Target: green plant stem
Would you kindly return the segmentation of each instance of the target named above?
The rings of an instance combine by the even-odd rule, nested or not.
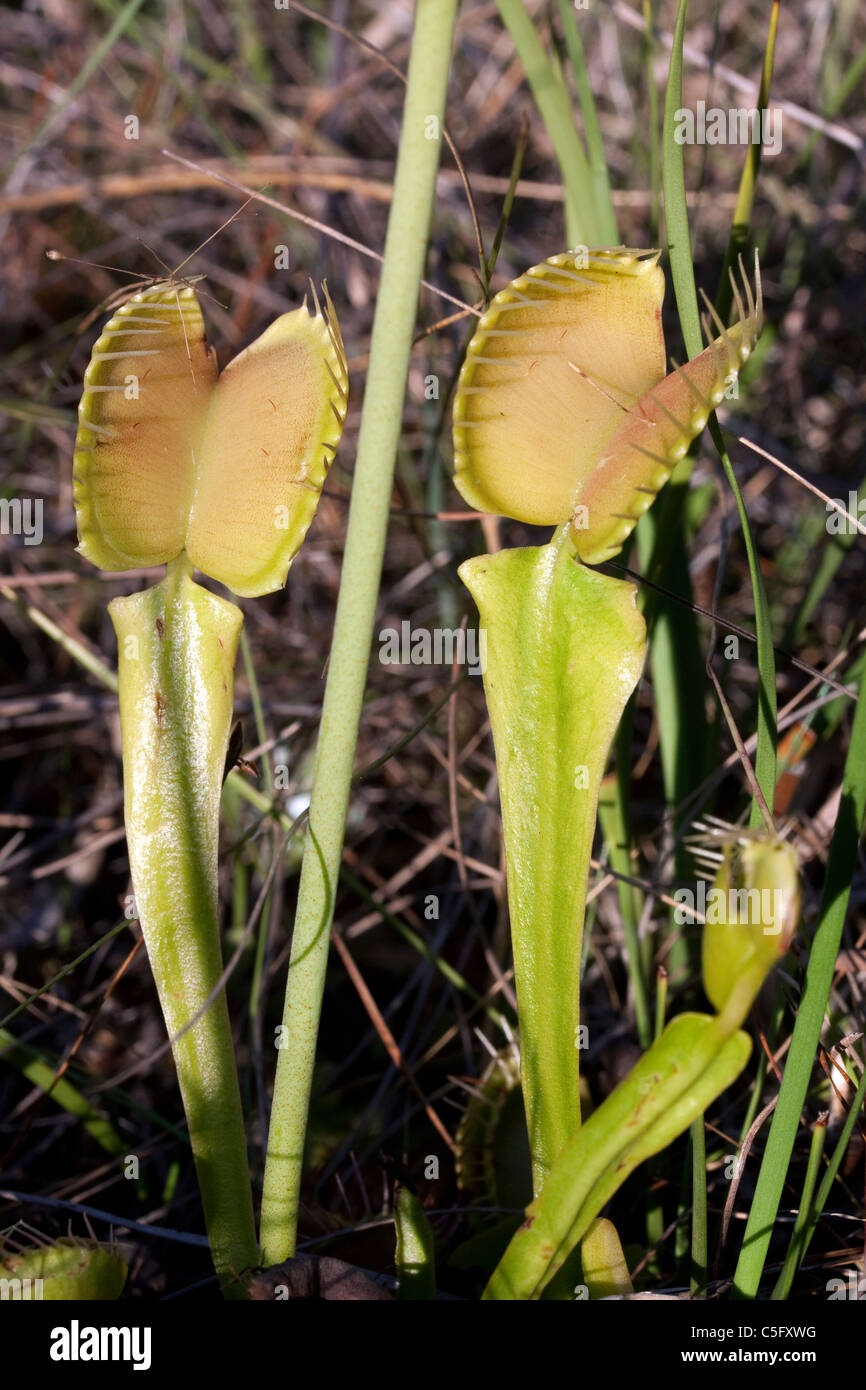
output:
[[[818,1120],[813,1128],[809,1157],[800,1204],[791,1239],[783,1267],[771,1296],[774,1301],[782,1301],[788,1298],[794,1277],[801,1262],[810,1232],[810,1219],[813,1197],[825,1141],[827,1120],[824,1115]]]
[[[646,1244],[655,1252],[651,1257],[648,1268],[651,1273],[657,1273],[659,1269],[659,1248],[663,1240],[665,1227],[664,1214],[663,1189],[658,1181],[662,1176],[662,1165],[659,1157],[651,1157],[647,1164],[648,1184],[646,1206]],[[665,967],[661,966],[657,969],[653,1041],[660,1037],[665,1027],[668,987],[668,974]]]
[[[704,711],[705,694],[700,637],[692,604],[693,597],[684,526],[692,458],[688,455],[677,465],[659,503],[644,516],[636,533],[643,573],[653,582],[685,600],[680,604],[648,591],[641,599],[648,628],[653,690],[659,725],[659,743],[666,801],[675,842],[674,877],[684,881],[692,871],[679,835],[683,800],[702,777],[708,744]],[[677,111],[683,107],[683,44],[687,0],[681,0],[674,35],[664,104],[662,169],[666,238],[679,317],[688,357],[696,357],[703,347],[695,287],[685,186],[684,147],[673,138]],[[676,926],[671,913],[670,930],[672,939],[666,961],[675,987],[697,972],[693,941]],[[655,128],[650,139],[658,139]]]
[[[656,979],[656,991],[654,1040],[660,1036],[665,1026],[668,991],[668,971],[663,967],[658,967]]]
[[[704,1119],[703,1115],[692,1124],[690,1132],[692,1161],[692,1191],[693,1197],[692,1216],[691,1263],[690,1289],[692,1297],[700,1296],[705,1292],[707,1273],[707,1201],[706,1178],[706,1144]]]
[[[634,870],[629,853],[629,840],[627,826],[627,775],[618,758],[617,774],[604,779],[599,800],[599,820],[608,851],[610,866],[618,876],[617,889],[626,950],[627,966],[633,993],[638,1040],[645,1050],[652,1040],[652,1025],[649,1002],[646,988],[638,929],[642,907],[639,890],[624,879]],[[630,748],[630,739],[619,743],[620,756]],[[620,733],[625,726],[629,705],[620,726]]]
[[[234,1051],[225,993],[220,991],[193,1026],[188,1027],[216,987],[222,971],[217,895],[217,860],[220,794],[231,719],[234,659],[242,616],[239,609],[191,582],[191,565],[183,554],[169,564],[162,584],[108,605],[118,635],[120,708],[123,750],[126,829],[135,902],[169,1035],[182,1033],[173,1046],[214,1264],[227,1296],[245,1296],[237,1275],[258,1262],[245,1138]]]
[[[848,1146],[866,1096],[866,1071],[864,1071],[856,1092],[851,1102],[848,1114],[814,1201],[810,1205],[802,1237],[802,1243],[798,1253],[798,1260],[802,1262],[806,1254],[819,1218],[829,1199],[830,1193],[843,1160],[848,1150]]]
[[[283,1019],[287,1029],[287,1046],[279,1051],[265,1169],[261,1221],[261,1239],[264,1263],[280,1262],[294,1253],[305,1135],[333,911],[360,714],[365,686],[420,280],[423,271],[441,143],[428,137],[432,117],[442,126],[457,0],[418,0],[394,189],[372,337],[343,568],[321,724]]]

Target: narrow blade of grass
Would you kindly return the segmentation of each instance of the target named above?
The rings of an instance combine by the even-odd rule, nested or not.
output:
[[[758,670],[757,748],[755,758],[755,774],[767,807],[772,808],[774,801],[776,774],[777,703],[775,677],[775,657],[770,614],[759,561],[752,534],[745,505],[716,420],[712,415],[708,425],[736,502],[746,548],[755,610]],[[763,826],[764,813],[756,797],[752,801],[750,820],[751,827]]]
[[[562,175],[565,195],[566,233],[570,245],[601,245],[601,232],[596,215],[592,175],[583,146],[575,130],[566,92],[559,81],[522,0],[496,0],[500,14],[511,35],[555,151]]]
[[[802,1260],[809,1228],[812,1200],[826,1136],[826,1115],[820,1117],[813,1128],[809,1157],[799,1209],[783,1267],[772,1294],[773,1301],[782,1301],[788,1298],[795,1274]]]
[[[801,1242],[797,1251],[797,1259],[800,1264],[805,1256],[822,1212],[828,1203],[831,1191],[843,1159],[846,1155],[853,1131],[866,1098],[866,1072],[865,1070],[850,1106],[849,1112],[815,1199],[810,1205],[802,1234]]]
[[[721,318],[726,322],[732,300],[730,272],[736,269],[738,257],[742,252],[747,240],[763,147],[761,141],[748,144],[729,240],[717,290],[715,304]],[[779,0],[773,0],[757,108],[760,113],[768,108],[779,14]]]
[[[659,137],[659,103],[653,63],[655,48],[654,41],[652,7],[651,0],[643,0],[643,13],[646,27],[644,49],[648,110],[648,144],[651,200],[650,209],[650,241],[652,245],[658,242],[659,228],[660,160]]]
[[[58,1067],[49,1063],[40,1051],[0,1028],[0,1059],[15,1067],[33,1084],[45,1092],[55,1103],[80,1120],[90,1135],[108,1154],[115,1155],[124,1152],[126,1146],[109,1118],[95,1110],[88,1099],[65,1077],[58,1077]]]
[[[843,777],[841,798],[831,845],[819,915],[791,1045],[737,1265],[733,1297],[741,1299],[755,1298],[758,1290],[815,1057],[838,954],[866,811],[866,674],[864,670]]]
[[[684,146],[675,140],[676,112],[683,107],[683,43],[688,0],[680,0],[674,33],[664,111],[662,167],[666,234],[671,271],[683,336],[689,357],[697,356],[702,349],[700,317],[696,292],[685,189]]]
[[[124,33],[142,4],[144,0],[129,0],[126,4],[76,75],[62,99],[44,118],[36,130],[3,172],[5,181],[25,157],[36,148],[80,93],[108,54]]]
[[[594,97],[586,64],[583,46],[574,10],[570,0],[557,0],[567,48],[582,112],[587,152],[593,184],[596,218],[602,245],[611,246],[618,244],[617,222],[611,194],[610,180],[597,115]]]

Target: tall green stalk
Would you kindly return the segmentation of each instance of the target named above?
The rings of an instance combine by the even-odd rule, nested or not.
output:
[[[334,903],[358,727],[366,679],[417,302],[432,211],[457,0],[418,0],[397,167],[373,332],[342,575],[322,718],[283,1018],[288,1044],[279,1052],[269,1134],[262,1203],[261,1242],[264,1263],[278,1262],[294,1254],[304,1143]]]

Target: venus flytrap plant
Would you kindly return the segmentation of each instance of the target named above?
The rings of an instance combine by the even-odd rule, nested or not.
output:
[[[258,1263],[244,1129],[226,998],[222,990],[217,885],[219,806],[231,720],[234,660],[243,617],[236,605],[193,583],[193,565],[244,596],[260,595],[280,588],[311,519],[345,419],[348,372],[331,300],[281,316],[218,376],[215,356],[205,348],[203,317],[193,288],[164,282],[134,295],[119,307],[96,344],[85,378],[75,450],[74,489],[81,553],[94,564],[111,571],[166,563],[166,577],[154,588],[112,601],[108,608],[118,636],[126,827],[135,903],[175,1056],[214,1263],[227,1296],[244,1296],[237,1273]]]
[[[118,1299],[123,1291],[129,1269],[129,1250],[118,1244],[103,1244],[92,1238],[83,1239],[70,1236],[54,1241],[45,1241],[33,1247],[25,1246],[13,1231],[0,1240],[0,1285],[3,1299],[53,1301],[105,1301]]]
[[[706,319],[707,348],[666,376],[661,311],[665,283],[656,251],[576,249],[534,266],[496,295],[469,344],[454,405],[455,484],[469,503],[484,510],[558,528],[549,546],[505,551],[464,562],[460,573],[477,603],[488,643],[485,682],[499,772],[521,1034],[522,1074],[536,1195],[558,1154],[579,1124],[579,971],[586,885],[599,789],[613,735],[643,667],[646,640],[633,586],[585,568],[615,556],[719,401],[755,345],[762,323],[761,285],[732,285],[739,321],[713,338]]]

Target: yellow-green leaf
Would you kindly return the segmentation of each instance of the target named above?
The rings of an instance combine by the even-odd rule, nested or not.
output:
[[[733,289],[740,320],[729,329],[717,322],[718,334],[701,355],[666,376],[661,310],[665,282],[655,253],[626,249],[587,252],[584,248],[554,256],[519,277],[497,295],[481,319],[467,351],[454,406],[455,484],[471,506],[536,524],[559,524],[570,520],[576,552],[585,563],[598,564],[616,554],[709,416],[733,385],[761,330],[762,312],[759,278],[756,297],[743,274],[743,291]]]
[[[346,407],[348,383],[345,358],[333,308],[326,294],[327,311],[310,314],[305,306],[278,319],[221,373],[212,398],[196,463],[196,485],[185,545],[194,564],[241,595],[257,595],[281,588],[316,510],[321,488],[340,438]]]
[[[193,582],[187,557],[172,561],[160,585],[112,601],[108,609],[118,637],[120,714],[123,750],[125,824],[135,904],[176,1062],[213,1261],[229,1297],[244,1293],[236,1275],[255,1262],[256,1247],[240,1095],[226,996],[219,986],[223,966],[218,905],[219,808],[232,713],[234,663],[243,617],[238,607]]]
[[[9,1247],[0,1249],[0,1285],[3,1289],[2,1298],[53,1301],[89,1301],[116,1300],[121,1296],[127,1277],[129,1251],[122,1246],[104,1246],[94,1240],[66,1237],[40,1247],[20,1250]]]
[[[588,1230],[596,1216],[637,1166],[672,1142],[728,1087],[745,1065],[752,1046],[745,1032],[730,1032],[720,1019],[688,1012],[674,1019],[621,1083],[592,1114],[564,1148],[540,1193],[527,1210],[526,1220],[515,1235],[485,1290],[484,1299],[536,1299]]]
[[[74,457],[73,488],[81,553],[98,568],[117,571],[166,563],[183,549],[194,483],[193,457],[217,373],[215,359],[206,351],[204,322],[195,292],[189,287],[174,289],[163,283],[136,294],[117,310],[97,340],[85,374]]]
[[[625,1296],[633,1293],[633,1287],[617,1230],[612,1221],[599,1217],[591,1225],[581,1243],[581,1260],[584,1280],[590,1299],[596,1299],[618,1295]]]
[[[103,569],[120,570],[169,562],[185,549],[196,566],[244,596],[262,594],[281,587],[315,511],[321,487],[338,444],[346,411],[348,380],[344,350],[331,300],[311,314],[306,306],[280,317],[217,377],[215,357],[206,350],[202,314],[194,289],[162,283],[136,294],[118,309],[98,340],[86,373],[75,451],[74,490],[81,554]]]

